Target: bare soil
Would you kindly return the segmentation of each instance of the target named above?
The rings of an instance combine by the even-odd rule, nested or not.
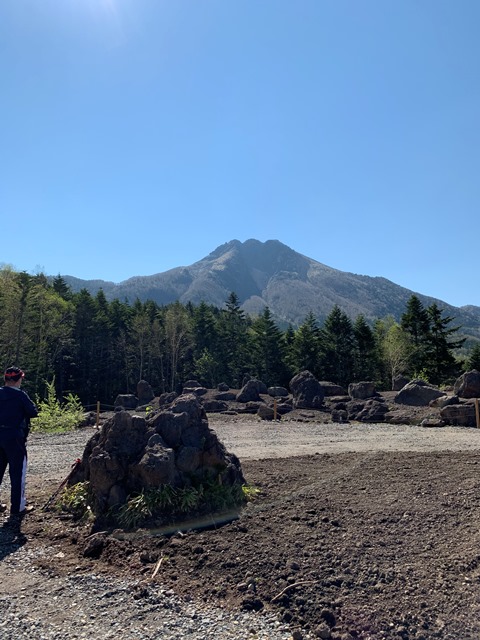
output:
[[[40,509],[80,454],[78,440],[55,438],[48,452],[45,437],[30,440],[30,496],[38,508],[21,523],[21,538],[9,538],[7,528],[0,529],[1,558],[13,553],[20,543],[32,551],[36,567],[48,576],[93,572],[139,579],[138,600],[147,596],[149,583],[160,582],[184,598],[237,610],[272,611],[300,638],[412,638],[479,639],[480,629],[480,430],[452,427],[429,429],[406,425],[337,425],[326,422],[315,412],[300,412],[279,423],[265,423],[251,416],[209,415],[210,424],[230,451],[239,455],[246,480],[261,492],[242,512],[225,515],[225,524],[208,519],[189,523],[185,531],[106,532],[94,558],[83,555],[91,543],[91,529],[57,513]],[[2,574],[0,566],[1,592],[20,589],[15,573]],[[60,451],[63,463],[52,463]],[[84,440],[94,431],[85,429]]]

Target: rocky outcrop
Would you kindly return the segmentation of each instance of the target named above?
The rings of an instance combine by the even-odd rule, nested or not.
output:
[[[403,387],[395,397],[394,403],[414,406],[428,406],[431,401],[445,395],[445,394],[435,387],[420,379],[413,380]]]
[[[305,370],[296,375],[290,382],[290,387],[293,397],[293,407],[296,409],[318,409],[323,407],[324,391],[321,385],[311,372]]]
[[[456,380],[454,387],[454,393],[461,398],[480,398],[480,372],[475,369],[465,373]]]
[[[160,409],[146,419],[123,411],[118,411],[87,443],[79,470],[75,475],[74,482],[85,480],[90,481],[90,488],[95,499],[96,515],[106,514],[109,508],[122,505],[131,494],[166,484],[181,487],[210,480],[217,480],[223,484],[244,483],[240,462],[236,456],[227,452],[224,446],[209,427],[204,409],[195,395],[189,394],[177,397],[168,409]]]

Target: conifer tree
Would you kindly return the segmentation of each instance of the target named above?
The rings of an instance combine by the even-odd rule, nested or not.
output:
[[[459,366],[454,356],[453,352],[464,344],[466,338],[461,338],[453,339],[453,335],[458,333],[460,326],[448,327],[454,318],[451,316],[442,317],[442,312],[436,303],[432,303],[427,309],[430,327],[426,342],[426,368],[428,372],[429,379],[432,383],[437,385],[450,380],[458,375],[459,371]]]
[[[377,361],[377,355],[375,339],[373,331],[367,323],[363,315],[358,315],[353,325],[354,343],[353,381],[372,380],[376,380],[378,370]]]
[[[467,371],[476,370],[480,371],[480,343],[476,343],[471,350],[468,358],[466,363]]]
[[[347,386],[353,380],[354,355],[355,337],[351,320],[336,304],[330,313],[327,317],[321,332],[321,366],[324,379],[334,382],[343,386]]]
[[[430,327],[430,319],[427,311],[417,296],[414,293],[407,302],[406,311],[401,317],[401,327],[409,336],[413,348],[410,360],[410,372],[414,375],[419,375],[428,366],[428,356],[427,352]]]
[[[293,375],[303,370],[309,370],[314,376],[318,377],[320,372],[319,366],[320,344],[320,330],[317,323],[317,320],[313,312],[309,312],[304,321],[295,332],[288,350],[288,364]]]
[[[287,373],[284,358],[284,345],[282,333],[278,328],[273,319],[270,309],[266,307],[261,315],[253,321],[251,329],[253,346],[252,357],[252,361],[255,376],[264,382],[267,386],[282,385],[286,384]]]

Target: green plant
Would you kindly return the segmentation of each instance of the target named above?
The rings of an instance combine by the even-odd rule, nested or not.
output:
[[[60,432],[72,430],[80,425],[83,419],[83,408],[77,396],[70,393],[64,398],[64,404],[60,403],[56,396],[55,385],[55,378],[51,382],[46,382],[47,391],[47,395],[46,399],[37,399],[37,404],[39,411],[38,416],[32,420],[32,431],[55,432]]]
[[[429,383],[430,382],[427,370],[424,368],[419,371],[415,371],[412,377],[412,379],[418,379],[424,381],[425,383]]]
[[[129,528],[134,528],[138,526],[147,519],[152,516],[152,509],[148,499],[147,493],[142,491],[142,493],[129,499],[119,510],[117,516],[117,521],[122,527]]]
[[[253,486],[247,485],[242,485],[242,490],[243,496],[246,502],[252,501],[261,493],[260,489],[257,488]]]
[[[90,502],[91,498],[90,493],[90,485],[88,481],[84,482],[80,482],[74,485],[65,488],[62,493],[58,501],[57,506],[58,509],[71,513],[79,517],[83,516],[87,513],[91,513]]]
[[[130,497],[113,515],[121,527],[128,528],[136,528],[153,516],[160,514],[185,514],[198,510],[213,512],[235,508],[244,503],[253,499],[259,494],[260,490],[250,486],[237,484],[231,485],[223,485],[217,479],[204,481],[195,486],[177,488],[167,485],[145,490],[138,494]]]

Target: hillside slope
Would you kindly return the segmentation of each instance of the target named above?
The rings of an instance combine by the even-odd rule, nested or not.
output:
[[[384,278],[359,275],[334,269],[296,252],[276,239],[263,242],[251,239],[244,242],[233,240],[218,247],[206,257],[189,266],[179,267],[150,276],[135,276],[117,284],[98,280],[88,281],[68,276],[63,277],[75,292],[84,287],[94,295],[102,287],[107,298],[132,301],[150,299],[162,305],[176,301],[198,303],[202,301],[222,307],[232,290],[237,294],[244,310],[251,314],[260,313],[267,305],[279,322],[296,326],[303,321],[308,312],[312,311],[321,322],[336,304],[352,318],[360,314],[371,320],[391,315],[398,319],[405,309],[406,303],[413,292]],[[472,305],[458,308],[436,299],[416,293],[425,306],[435,302],[448,314],[454,316],[466,335],[480,338],[480,308]]]

